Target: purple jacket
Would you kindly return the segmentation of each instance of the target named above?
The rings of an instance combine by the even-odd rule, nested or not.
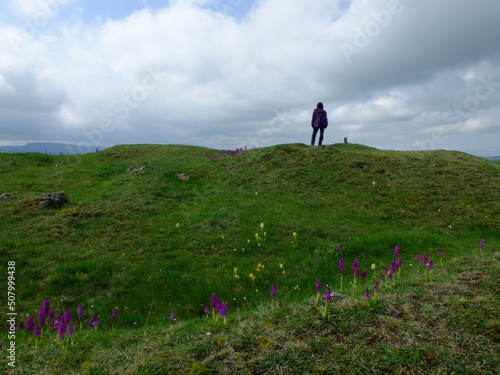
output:
[[[327,128],[328,124],[327,113],[324,109],[320,108],[315,108],[317,109],[314,109],[311,122],[311,126],[314,128]]]

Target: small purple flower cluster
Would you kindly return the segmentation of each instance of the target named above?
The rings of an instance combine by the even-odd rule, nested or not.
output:
[[[228,305],[223,302],[217,297],[216,293],[212,293],[210,301],[210,307],[212,307],[213,311],[215,311],[221,316],[225,317],[227,313],[228,307]],[[204,310],[206,314],[210,311],[208,307],[207,306]]]
[[[428,281],[432,281],[432,275],[431,271],[433,270],[434,266],[434,264],[427,253],[425,253],[421,255],[417,254],[415,258],[416,263],[422,263],[422,264],[424,268],[424,272],[425,280]]]
[[[274,299],[277,297],[277,287],[276,285],[272,285],[270,293],[271,298]],[[278,307],[281,307],[283,304],[284,303],[280,300],[277,304]]]
[[[400,253],[400,246],[396,245],[394,250],[393,257],[390,267],[384,269],[384,272],[390,280],[393,280],[396,273],[399,270],[403,263],[403,258],[399,257]]]
[[[322,288],[322,285],[320,281],[318,281],[320,280],[316,281],[315,286],[315,290],[318,292],[320,292]]]
[[[340,278],[340,290],[342,293],[343,281],[343,273],[345,272],[346,268],[345,262],[344,258],[340,258],[339,261],[339,270],[341,271]]]
[[[393,278],[395,273],[399,270],[403,263],[403,259],[401,258],[393,258],[392,262],[391,263],[389,276],[391,279]]]
[[[441,268],[443,268],[443,258],[444,254],[443,250],[438,250],[438,253],[440,261]]]
[[[404,260],[400,257],[401,249],[400,245],[396,245],[394,249],[393,256],[390,267],[384,268],[383,273],[373,286],[375,293],[378,293],[384,281],[392,280],[394,286],[395,284],[395,279],[396,273],[400,274],[400,270]],[[371,298],[368,289],[365,295],[365,298]],[[373,266],[372,269],[376,269]]]
[[[345,262],[344,258],[340,258],[339,261],[339,268],[341,272],[345,272],[346,268]]]
[[[84,316],[84,310],[82,305],[80,303],[78,306],[77,315],[79,320],[82,320]]]
[[[331,288],[327,288],[326,292],[325,293],[322,298],[322,300],[326,301],[330,301],[332,298],[332,292]]]
[[[321,298],[325,302],[324,306],[320,310],[321,315],[325,318],[328,310],[328,307],[329,303],[332,299],[332,289],[329,287],[327,287],[326,291]],[[317,305],[320,294],[322,287],[321,281],[317,281],[315,284],[315,288],[318,293],[318,295],[316,298],[315,305],[316,303]]]
[[[216,160],[222,158],[230,157],[234,157],[242,154],[247,151],[247,150],[246,146],[245,148],[238,148],[234,151],[229,150],[227,151],[222,150],[220,154],[210,154],[206,153],[205,158],[205,160]]]
[[[47,321],[52,319],[54,313],[52,311],[52,316],[50,316],[51,311],[50,308],[50,301],[45,299],[42,305],[39,309],[38,312],[38,316],[39,322],[42,326],[47,324]]]
[[[271,298],[276,298],[277,294],[277,289],[276,285],[272,285],[270,293]]]
[[[359,274],[359,270],[360,260],[355,258],[352,264],[353,275],[354,279],[352,284],[353,286],[354,291],[356,291],[357,287],[357,278]],[[364,276],[366,277],[366,271]],[[363,281],[364,283],[364,279],[363,277]]]
[[[354,259],[353,264],[352,262],[353,277],[356,278],[359,274],[359,266],[360,262],[359,259]]]
[[[369,292],[368,288],[366,288],[364,298],[369,300],[371,297],[370,293]]]
[[[380,292],[379,291],[380,286],[379,284],[380,280],[377,280],[373,287],[376,293]]]
[[[63,340],[67,334],[70,336],[74,334],[74,321],[71,320],[72,314],[68,309],[62,314],[56,314],[55,311],[50,309],[50,301],[46,299],[38,310],[37,313],[38,321],[35,327],[35,319],[32,315],[27,318],[25,327],[21,322],[19,329],[24,329],[28,332],[30,332],[37,337],[41,336],[43,327],[46,326],[57,332],[58,337]]]
[[[399,257],[400,253],[401,250],[400,245],[396,245],[394,251],[393,256],[393,260],[391,264],[391,270],[394,274],[400,268],[403,262],[402,258]]]
[[[398,258],[400,253],[400,245],[396,245],[394,251],[393,257],[396,258]]]
[[[94,327],[100,324],[100,321],[95,312],[93,316],[88,322],[89,327]]]
[[[76,322],[70,310],[67,308],[63,314],[57,314],[51,307],[50,301],[46,299],[38,310],[37,315],[38,320],[37,322],[33,316],[27,316],[26,324],[20,323],[19,328],[21,330],[25,330],[37,337],[42,336],[45,327],[57,332],[57,335],[61,341],[67,336],[72,336],[75,331],[74,327]],[[99,318],[95,312],[92,317],[87,322],[89,327],[93,327],[97,326],[101,323]],[[79,304],[77,309],[77,313],[76,317],[79,321],[83,321],[85,314],[83,306]],[[111,320],[117,320],[117,308],[113,308],[111,312]]]
[[[337,256],[340,256],[342,249],[343,245],[344,244],[340,243],[335,247],[335,250],[337,254]]]
[[[428,254],[426,253],[425,253],[421,255],[419,254],[417,254],[415,258],[416,263],[422,263],[428,270],[432,270],[434,268],[434,264],[432,260],[430,259]]]

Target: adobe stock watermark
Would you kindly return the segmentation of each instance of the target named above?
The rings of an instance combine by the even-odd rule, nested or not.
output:
[[[85,138],[76,145],[76,150],[70,146],[66,147],[66,151],[71,154],[82,154],[94,152],[96,148],[102,145],[106,135],[111,133],[116,130],[117,124],[125,120],[129,115],[135,109],[149,97],[150,93],[158,88],[166,80],[167,74],[161,71],[158,64],[154,67],[148,67],[140,83],[135,86],[113,102],[111,112],[109,116],[102,118],[97,127],[90,130],[86,129],[82,130],[82,134]]]
[[[482,76],[477,77],[478,83],[475,87],[473,93],[465,98],[461,103],[454,103],[451,110],[443,113],[442,118],[444,122],[449,124],[456,123],[460,123],[471,118],[473,113],[480,109],[481,103],[491,98],[491,97],[500,87],[500,81],[494,81],[492,72],[486,78]],[[429,150],[436,149],[438,145],[446,142],[447,137],[442,127],[439,127],[433,130],[429,138],[422,140],[416,140],[414,144],[421,150]]]
[[[292,114],[290,111],[286,111],[285,107],[282,111],[275,108],[273,111],[275,115],[269,122],[268,126],[264,128],[259,130],[256,135],[249,136],[244,144],[238,146],[243,147],[247,146],[252,147],[260,147],[272,144],[276,134],[283,132],[292,122],[297,116],[296,114]]]
[[[477,78],[479,82],[474,89],[474,93],[468,96],[460,103],[456,103],[452,106],[452,110],[448,111],[443,114],[443,120],[448,123],[462,121],[471,117],[472,113],[476,112],[480,108],[481,102],[488,100],[500,85],[500,81],[495,82],[493,79],[493,75],[491,72],[487,78],[480,76]]]
[[[12,367],[16,367],[16,322],[17,314],[16,299],[17,295],[16,286],[16,265],[15,261],[8,261],[7,264],[7,311],[8,340],[6,349],[8,354],[7,358],[8,360],[8,366]]]
[[[352,61],[352,55],[360,53],[371,44],[372,40],[380,35],[383,29],[387,28],[392,21],[394,16],[403,12],[404,8],[400,0],[389,0],[385,9],[371,12],[371,19],[362,27],[358,27],[354,29],[355,33],[352,43],[343,42],[339,44],[339,46],[348,64]]]
[[[67,5],[73,0],[45,0],[37,3],[37,11],[30,17],[23,17],[23,25],[20,32],[10,32],[9,39],[11,45],[16,52],[19,50],[20,46],[26,43],[31,39],[35,38],[39,34],[41,29],[47,27],[51,20],[57,16],[63,6]]]

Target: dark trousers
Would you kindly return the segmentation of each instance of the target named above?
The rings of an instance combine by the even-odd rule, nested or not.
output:
[[[324,136],[324,132],[325,128],[321,127],[315,128],[313,126],[313,132],[311,140],[311,145],[315,145],[315,141],[318,130],[320,131],[320,135],[318,145],[322,145],[323,138]]]

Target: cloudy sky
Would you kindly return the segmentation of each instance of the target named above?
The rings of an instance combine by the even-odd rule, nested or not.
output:
[[[327,144],[349,141],[383,149],[402,150],[448,149],[484,156],[500,155],[500,0],[125,0],[117,1],[87,0],[3,0],[0,4],[0,145],[20,145],[29,142],[65,142],[84,148],[137,143],[182,144],[221,148],[248,147],[311,141],[310,117],[317,102],[323,101],[330,123],[324,138]]]

